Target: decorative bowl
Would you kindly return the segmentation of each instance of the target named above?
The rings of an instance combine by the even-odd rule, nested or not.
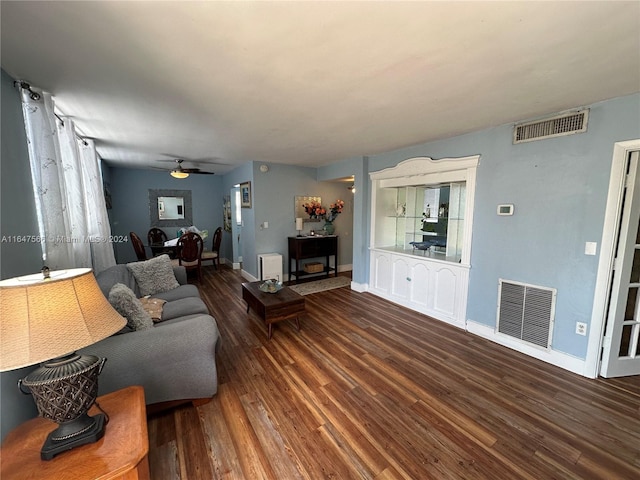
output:
[[[282,283],[278,282],[274,280],[267,280],[259,286],[259,289],[264,292],[269,293],[276,293],[282,289],[283,287]]]

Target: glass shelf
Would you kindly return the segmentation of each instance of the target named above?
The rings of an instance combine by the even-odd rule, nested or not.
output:
[[[376,201],[376,214],[381,227],[377,227],[374,237],[374,247],[394,247],[415,255],[441,256],[452,261],[460,261],[462,248],[466,186],[464,182],[451,183],[435,185],[386,187],[380,188]]]

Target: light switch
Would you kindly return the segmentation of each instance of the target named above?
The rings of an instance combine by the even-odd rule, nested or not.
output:
[[[269,228],[269,224],[268,222],[264,222],[263,225],[265,229],[268,229]]]
[[[585,247],[585,255],[596,255],[597,247],[597,242],[586,242]]]

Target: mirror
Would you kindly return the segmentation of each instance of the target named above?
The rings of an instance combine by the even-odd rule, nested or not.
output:
[[[169,220],[184,219],[184,197],[167,197],[163,196],[158,198],[158,216],[160,220]]]
[[[192,214],[192,199],[190,190],[159,190],[149,189],[149,199],[150,227],[180,227],[193,225]]]

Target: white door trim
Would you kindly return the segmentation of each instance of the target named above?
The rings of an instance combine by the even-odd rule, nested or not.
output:
[[[607,306],[611,283],[611,272],[613,268],[615,243],[618,230],[619,216],[624,189],[626,160],[631,151],[640,150],[640,139],[614,143],[614,148],[608,194],[603,227],[603,232],[600,247],[600,252],[594,296],[594,301],[590,325],[590,331],[583,376],[596,379],[600,370],[600,360],[607,310]]]

